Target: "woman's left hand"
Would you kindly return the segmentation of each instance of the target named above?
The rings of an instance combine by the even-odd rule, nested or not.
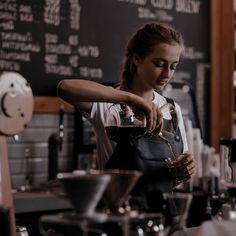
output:
[[[168,164],[171,170],[171,172],[176,180],[181,180],[188,179],[195,175],[197,171],[197,165],[195,160],[192,154],[181,154],[178,158],[169,162]]]

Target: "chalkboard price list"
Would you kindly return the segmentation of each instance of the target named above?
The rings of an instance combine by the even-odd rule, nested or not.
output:
[[[206,79],[205,72],[201,70],[209,65],[209,30],[207,22],[209,15],[209,0],[32,0],[0,0],[0,71],[16,71],[22,74],[31,84],[35,95],[43,95],[56,96],[56,84],[63,78],[93,80],[106,84],[114,84],[120,76],[126,43],[131,34],[142,25],[150,21],[159,21],[171,24],[183,33],[185,40],[185,61],[179,67],[175,74],[175,79],[184,80],[191,84],[193,88],[199,88],[197,94],[205,95],[203,89]],[[199,37],[206,37],[200,41]],[[194,30],[191,25],[195,26]]]

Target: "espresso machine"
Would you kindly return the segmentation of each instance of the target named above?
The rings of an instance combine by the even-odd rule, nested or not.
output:
[[[15,72],[2,72],[0,75],[0,194],[1,230],[0,228],[1,235],[12,236],[16,236],[17,229],[15,224],[15,220],[13,203],[11,189],[9,166],[8,160],[7,149],[6,136],[14,135],[24,130],[31,119],[33,111],[33,94],[28,82],[19,74]],[[5,229],[4,233],[2,232],[3,226],[3,225]],[[5,223],[1,224],[3,220]]]

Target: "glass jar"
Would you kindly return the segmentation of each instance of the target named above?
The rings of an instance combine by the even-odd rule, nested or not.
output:
[[[227,139],[226,138],[222,138],[221,140],[220,138],[220,179],[221,183],[222,183],[228,187],[233,186],[231,187],[236,187],[236,139],[231,138]]]

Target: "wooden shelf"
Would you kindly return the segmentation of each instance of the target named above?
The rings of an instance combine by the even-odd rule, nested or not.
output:
[[[72,112],[74,111],[74,107],[61,99],[57,97],[49,97],[41,96],[37,96],[35,97],[34,98],[34,113],[57,113],[62,105],[64,106],[65,113],[66,112]]]

